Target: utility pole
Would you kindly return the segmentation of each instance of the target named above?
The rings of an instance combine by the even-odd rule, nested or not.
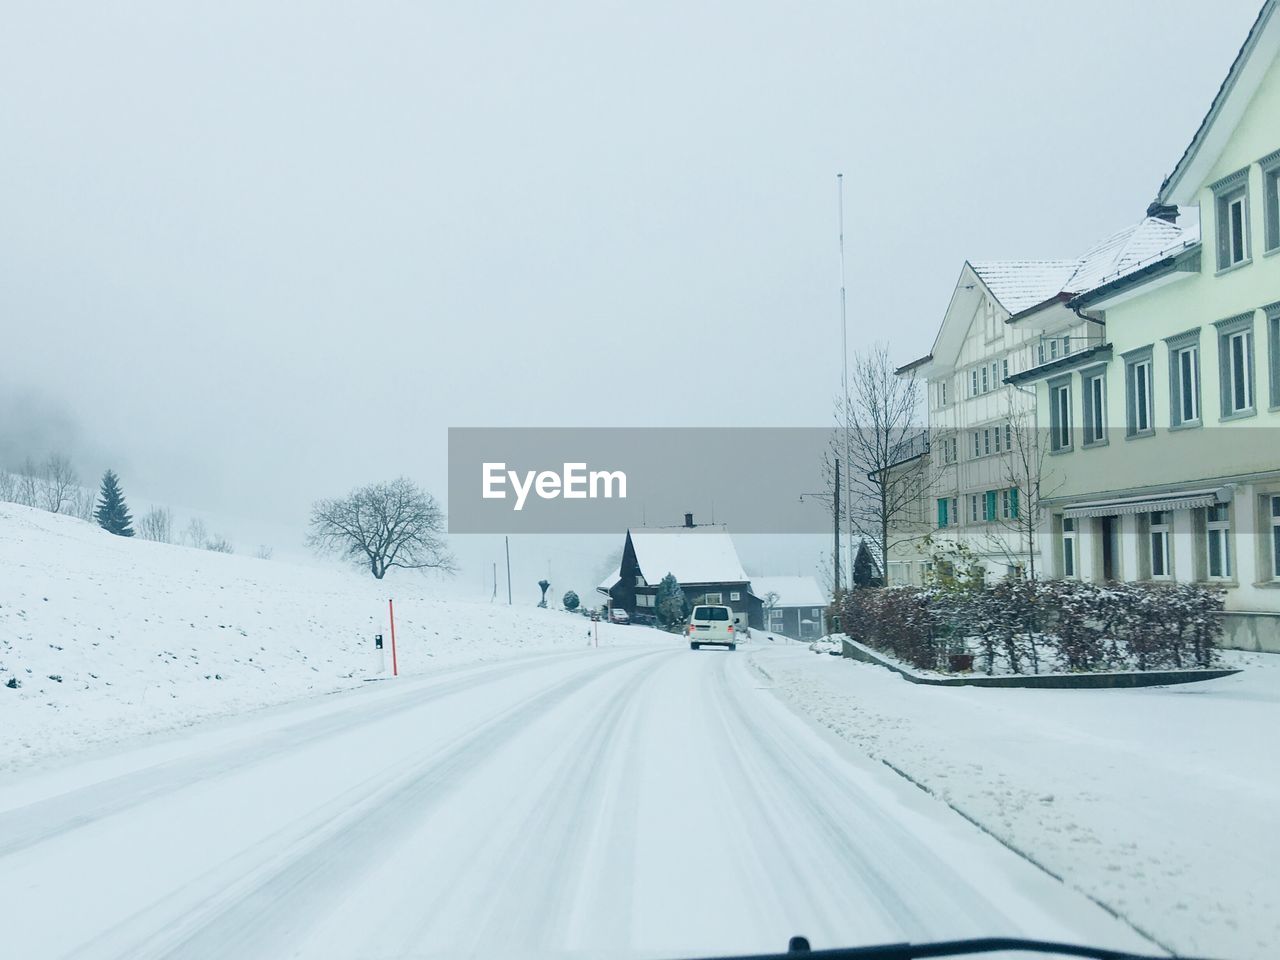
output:
[[[507,580],[508,592],[508,604],[512,606],[511,576],[510,563],[509,536],[504,536],[504,540],[506,553]]]
[[[496,568],[496,561],[494,561],[492,573],[493,575],[493,587],[491,597],[491,602],[496,601],[497,591]]]
[[[838,201],[838,220],[840,283],[840,311],[842,342],[842,389],[844,429],[844,459],[847,470],[850,466],[850,408],[848,370],[847,324],[847,306],[844,241],[843,173],[837,173]],[[852,567],[852,556],[853,534],[851,512],[851,504],[845,503],[846,537]],[[837,554],[839,553],[837,539]]]

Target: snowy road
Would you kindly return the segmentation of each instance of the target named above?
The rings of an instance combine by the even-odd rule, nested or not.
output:
[[[252,715],[0,784],[0,927],[8,956],[118,958],[497,956],[581,953],[654,957],[782,949],[790,935],[804,932],[816,946],[992,934],[1021,934],[1148,950],[1152,947],[1090,902],[1038,871],[929,797],[798,719],[775,698],[747,655],[649,646],[543,655],[391,682]]]

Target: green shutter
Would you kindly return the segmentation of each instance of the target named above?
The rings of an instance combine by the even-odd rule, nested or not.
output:
[[[987,491],[985,495],[984,519],[989,521],[997,519],[997,491]]]
[[[1010,513],[1012,518],[1016,519],[1019,515],[1019,492],[1016,487],[1010,489],[1009,493],[1010,501]]]
[[[948,503],[946,499],[938,499],[937,503],[938,517],[938,528],[944,528],[948,526]]]

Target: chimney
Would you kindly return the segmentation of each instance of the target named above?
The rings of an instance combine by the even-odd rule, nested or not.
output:
[[[693,515],[690,511],[684,514],[684,527],[692,529],[695,525],[693,519]]]
[[[1176,205],[1168,204],[1162,204],[1158,199],[1152,201],[1149,205],[1146,212],[1147,217],[1160,219],[1170,223],[1176,223],[1179,215],[1179,209]]]

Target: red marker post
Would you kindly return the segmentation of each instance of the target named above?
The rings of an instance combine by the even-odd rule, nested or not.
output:
[[[394,620],[394,611],[393,600],[388,600],[389,607],[391,650],[392,656],[393,677],[398,676],[398,668]]]

